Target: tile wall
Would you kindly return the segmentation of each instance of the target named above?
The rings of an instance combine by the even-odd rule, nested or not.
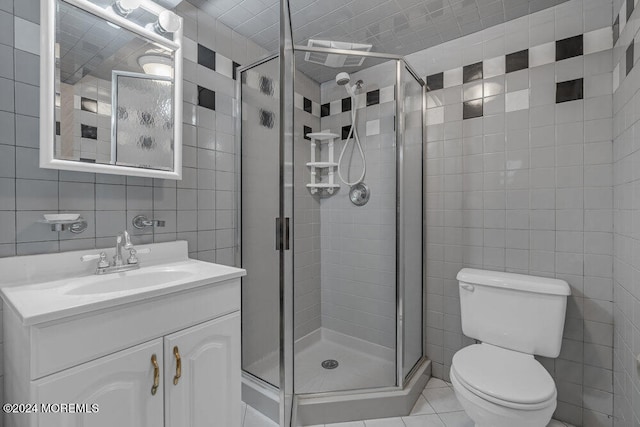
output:
[[[127,228],[132,231],[134,243],[140,243],[187,240],[191,257],[227,264],[234,264],[235,191],[234,176],[234,75],[237,64],[248,64],[267,54],[264,50],[185,1],[176,10],[184,19],[184,165],[182,182],[39,169],[39,0],[2,0],[0,8],[0,257],[105,247],[113,246],[117,233]],[[52,232],[47,226],[36,222],[43,213],[76,212],[88,220],[88,230],[78,235]],[[166,221],[166,227],[141,232],[132,230],[131,219],[139,214]],[[215,52],[215,64],[198,65],[199,44]]]
[[[614,287],[613,291],[614,309],[614,353],[613,357],[614,375],[614,413],[616,426],[640,426],[640,361],[636,359],[640,354],[640,176],[640,69],[637,65],[639,55],[635,47],[640,39],[640,15],[636,2],[615,0],[613,9],[615,14],[613,62],[614,66],[613,83],[613,103],[614,119],[613,123],[614,201]]]
[[[320,197],[311,195],[305,184],[310,182],[310,168],[305,165],[311,160],[310,141],[306,138],[307,133],[320,131],[320,84],[300,72],[296,72],[295,80],[294,149],[294,245],[295,255],[294,260],[295,292],[294,339],[298,339],[321,327],[321,297],[320,266],[321,262],[320,241]]]
[[[322,326],[355,337],[390,348],[395,348],[396,330],[395,311],[396,307],[395,218],[395,131],[394,127],[395,105],[394,99],[395,65],[394,61],[351,74],[351,85],[361,78],[364,82],[353,106],[345,89],[332,80],[321,84],[321,128],[340,135],[335,148],[335,161],[337,162],[352,123],[351,109],[358,108],[357,127],[367,162],[365,182],[371,189],[370,201],[362,207],[354,206],[348,198],[349,187],[336,178],[341,187],[336,194],[321,198],[321,252]],[[362,170],[362,159],[351,141],[342,164],[343,176],[349,181],[358,180]],[[327,161],[327,149],[325,145],[321,161]]]
[[[603,426],[612,425],[613,401],[612,340],[613,332],[612,273],[613,220],[612,211],[612,2],[601,0],[574,0],[408,56],[408,60],[432,84],[428,93],[426,186],[427,226],[427,354],[433,362],[433,375],[447,380],[453,353],[474,341],[462,335],[456,274],[463,266],[562,278],[572,285],[560,358],[540,360],[557,382],[558,404],[555,417],[578,426]]]

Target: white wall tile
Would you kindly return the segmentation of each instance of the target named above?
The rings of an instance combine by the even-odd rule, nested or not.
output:
[[[505,108],[507,112],[516,111],[530,108],[529,107],[529,89],[519,90],[521,91],[510,92],[506,94],[505,103]]]

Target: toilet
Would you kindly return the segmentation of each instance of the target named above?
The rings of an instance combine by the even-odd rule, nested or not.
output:
[[[550,420],[556,407],[557,392],[554,381],[546,370],[533,356],[537,355],[553,358],[559,356],[562,340],[567,298],[570,294],[569,284],[562,280],[474,269],[462,269],[458,274],[461,311],[462,330],[465,335],[481,342],[459,350],[453,357],[450,376],[455,393],[469,417],[473,420],[477,427],[546,427]]]

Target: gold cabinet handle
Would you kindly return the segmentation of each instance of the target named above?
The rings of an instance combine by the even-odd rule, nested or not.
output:
[[[176,359],[176,373],[173,380],[174,385],[177,385],[181,376],[181,357],[179,352],[179,348],[176,346],[174,346],[173,351],[174,355]]]
[[[159,386],[160,378],[160,371],[156,356],[154,353],[151,358],[151,362],[153,366],[154,370],[154,378],[153,385],[151,389],[151,395],[155,395]]]

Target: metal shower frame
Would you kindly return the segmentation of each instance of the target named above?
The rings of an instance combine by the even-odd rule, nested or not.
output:
[[[236,170],[241,172],[242,111],[241,88],[241,76],[243,72],[280,57],[280,132],[279,155],[279,216],[282,222],[287,218],[294,224],[292,187],[293,179],[293,168],[285,166],[293,161],[294,125],[295,52],[312,52],[358,56],[396,61],[396,80],[395,84],[396,116],[396,290],[396,385],[366,389],[357,389],[357,394],[402,390],[427,359],[425,352],[426,332],[424,325],[424,301],[426,277],[426,267],[422,263],[422,323],[422,355],[409,372],[404,376],[404,269],[400,267],[404,258],[404,210],[403,205],[405,185],[402,173],[404,169],[404,121],[402,73],[404,67],[422,87],[422,130],[423,134],[421,187],[422,191],[422,261],[426,252],[426,232],[424,186],[426,152],[424,145],[426,130],[426,83],[409,63],[400,55],[340,49],[300,46],[293,43],[288,0],[281,0],[280,52],[243,67],[237,68],[236,101]],[[280,250],[279,270],[280,314],[279,351],[280,387],[276,388],[262,379],[244,370],[260,387],[279,393],[280,401],[280,427],[289,427],[295,418],[294,362],[294,303],[293,250],[286,250]],[[241,208],[237,213],[236,242],[236,265],[241,263]],[[307,394],[303,395],[310,398],[346,395],[353,394],[354,390]],[[236,173],[237,206],[241,207],[240,176]],[[289,238],[294,241],[292,226]],[[285,240],[284,229],[281,238]]]

